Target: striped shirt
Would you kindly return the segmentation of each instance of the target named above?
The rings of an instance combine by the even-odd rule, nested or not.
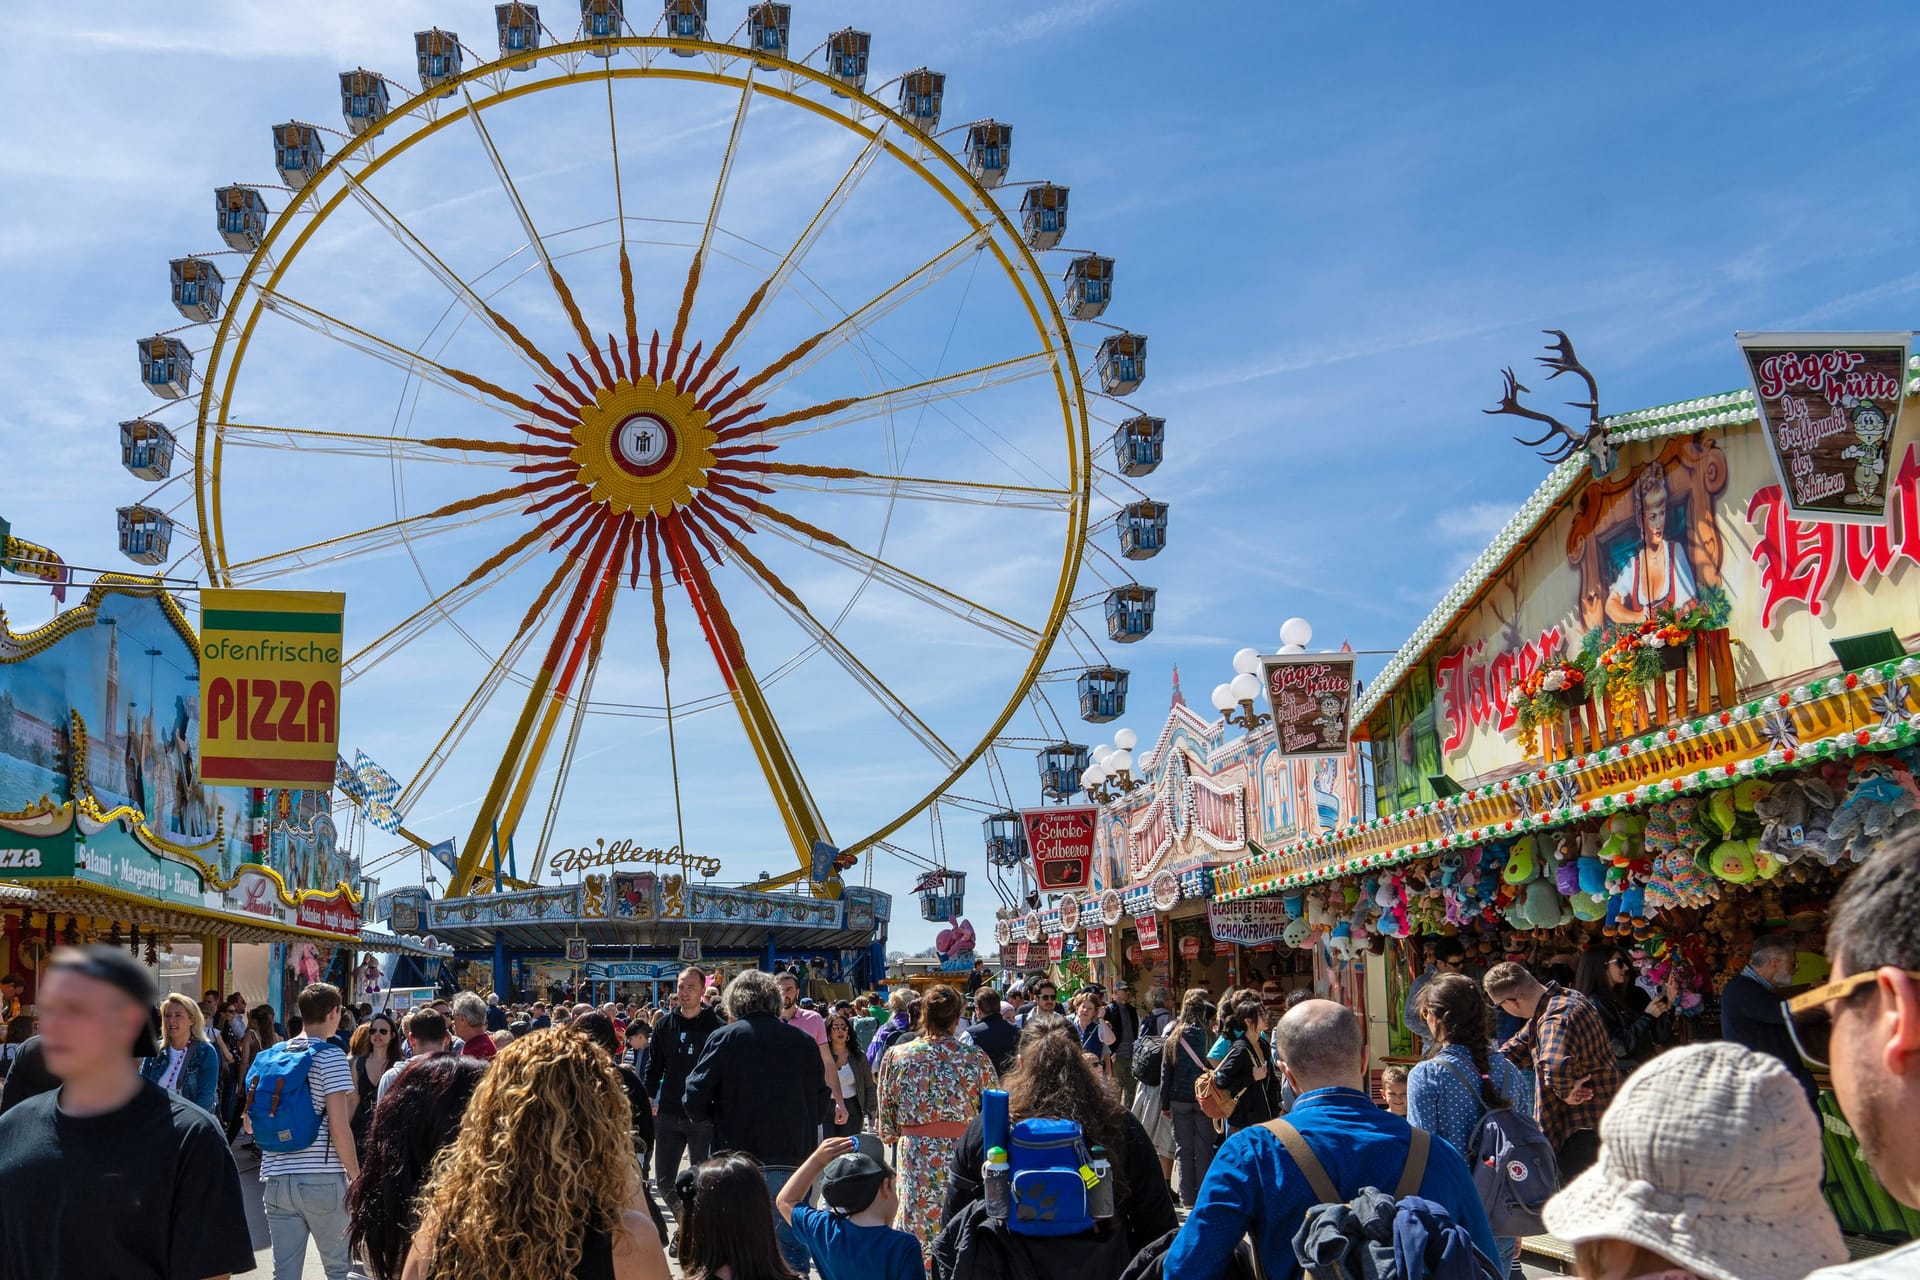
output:
[[[345,1053],[332,1043],[301,1036],[285,1041],[283,1047],[296,1052],[311,1045],[316,1050],[309,1064],[308,1082],[314,1108],[320,1119],[318,1132],[313,1144],[296,1152],[261,1152],[260,1176],[262,1181],[278,1176],[338,1173],[344,1176],[345,1168],[334,1148],[325,1103],[329,1096],[342,1093],[353,1095],[355,1090],[351,1068]]]

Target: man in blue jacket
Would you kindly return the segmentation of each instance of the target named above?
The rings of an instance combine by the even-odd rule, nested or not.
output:
[[[1367,1060],[1363,1029],[1357,1016],[1334,1002],[1315,999],[1288,1011],[1279,1024],[1274,1045],[1286,1080],[1299,1095],[1287,1119],[1305,1140],[1341,1194],[1350,1197],[1365,1186],[1393,1192],[1406,1164],[1412,1132],[1406,1120],[1377,1107],[1365,1091]],[[1235,1132],[1215,1154],[1195,1205],[1165,1259],[1164,1274],[1186,1280],[1212,1280],[1223,1275],[1229,1258],[1242,1236],[1251,1233],[1269,1280],[1295,1280],[1302,1275],[1290,1243],[1317,1199],[1306,1178],[1271,1128],[1257,1126]],[[1433,1138],[1418,1195],[1439,1204],[1471,1234],[1477,1248],[1491,1259],[1499,1256],[1485,1213],[1463,1158],[1442,1139]]]

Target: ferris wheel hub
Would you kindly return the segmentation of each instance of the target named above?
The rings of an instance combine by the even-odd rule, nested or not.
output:
[[[663,515],[690,503],[696,490],[705,488],[715,460],[712,450],[717,438],[708,425],[710,414],[671,382],[659,383],[645,374],[598,390],[593,404],[580,409],[572,433],[576,443],[570,456],[580,467],[578,482],[588,487],[594,499],[616,512]]]

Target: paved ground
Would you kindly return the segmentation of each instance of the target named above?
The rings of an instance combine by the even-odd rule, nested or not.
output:
[[[249,1225],[256,1256],[256,1275],[264,1280],[272,1274],[272,1263],[258,1177],[258,1158],[250,1151],[237,1149],[235,1154],[240,1169]],[[298,1280],[325,1280],[317,1253],[309,1246],[304,1268]],[[1559,1272],[1530,1265],[1523,1265],[1526,1280],[1558,1280]],[[681,1275],[676,1264],[672,1271],[676,1278]]]

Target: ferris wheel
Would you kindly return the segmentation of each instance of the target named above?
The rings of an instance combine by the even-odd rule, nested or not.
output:
[[[644,16],[614,0],[493,6],[494,59],[441,28],[415,34],[418,89],[363,66],[339,74],[340,130],[297,119],[271,126],[274,180],[223,185],[213,194],[221,249],[171,261],[172,301],[189,324],[138,342],[142,382],[162,404],[120,425],[122,464],[158,486],[117,513],[123,552],[213,583],[347,591],[346,728],[359,702],[414,726],[414,739],[381,750],[409,781],[395,808],[461,839],[448,893],[473,890],[573,839],[559,819],[586,800],[663,845],[790,848],[796,869],[763,880],[837,897],[843,873],[943,800],[988,813],[1018,803],[999,753],[1038,742],[1043,787],[1074,745],[1048,688],[1066,683],[1068,712],[1102,723],[1124,712],[1127,675],[1105,652],[1151,632],[1155,595],[1130,569],[1165,546],[1168,510],[1134,483],[1160,464],[1165,422],[1126,402],[1145,376],[1146,336],[1106,322],[1115,262],[1069,244],[1067,185],[1011,181],[1013,126],[987,117],[952,123],[946,76],[924,66],[881,81],[869,32],[839,29],[800,54],[788,4],[753,4],[724,38],[701,0],[671,0]]]

